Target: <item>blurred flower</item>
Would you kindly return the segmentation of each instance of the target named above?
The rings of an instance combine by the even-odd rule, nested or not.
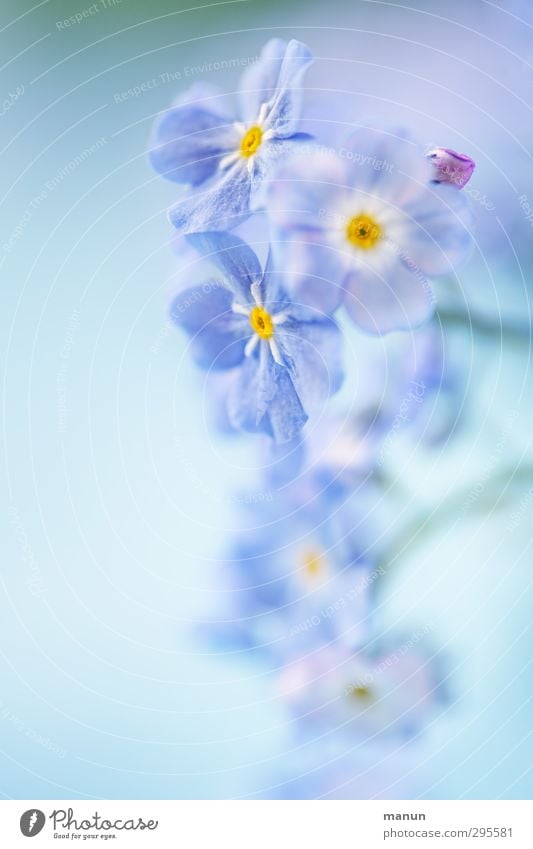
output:
[[[305,486],[308,495],[311,480],[316,490],[336,487],[341,494],[376,480],[384,474],[381,468],[395,445],[402,451],[415,444],[433,446],[449,436],[450,430],[456,428],[465,405],[464,388],[469,351],[461,332],[442,328],[436,320],[411,333],[391,334],[381,339],[357,334],[350,346],[357,361],[357,389],[348,405],[344,399],[311,423],[293,441],[280,445],[266,439],[260,447],[265,478],[272,489],[290,486],[293,492]]]
[[[240,91],[240,107],[238,116],[228,114],[226,107],[216,104],[212,95],[193,100],[198,89],[188,95],[159,119],[155,128],[150,157],[153,168],[168,179],[202,189],[185,197],[169,212],[172,223],[182,233],[232,228],[261,204],[261,190],[263,181],[275,163],[295,145],[301,109],[301,84],[303,75],[312,61],[312,55],[305,45],[295,40],[288,42],[273,38],[265,46],[258,62],[246,69],[242,77]]]
[[[368,436],[372,435],[378,443],[374,458],[381,467],[397,442],[400,453],[407,448],[407,439],[412,449],[415,445],[430,447],[442,442],[458,424],[465,405],[465,385],[470,354],[468,344],[462,333],[441,325],[436,319],[411,334],[406,333],[389,335],[377,348],[375,339],[364,339],[365,344],[359,355],[366,358],[366,369],[361,371],[359,394],[366,413]]]
[[[428,158],[434,167],[434,181],[437,183],[445,183],[461,189],[468,183],[475,169],[475,162],[465,154],[461,154],[447,148],[435,148],[427,153]]]
[[[310,476],[316,476],[317,485],[322,487],[335,486],[344,491],[355,486],[369,476],[375,464],[380,441],[383,437],[383,426],[376,413],[371,420],[358,406],[357,411],[341,412],[326,412],[313,427],[307,428],[292,441],[281,445],[268,440],[263,446],[264,475],[272,487],[282,487],[300,478],[300,482]]]
[[[228,418],[234,427],[247,431],[265,433],[281,442],[292,439],[308,420],[308,412],[339,388],[342,380],[340,331],[333,320],[309,309],[297,307],[288,300],[268,262],[264,273],[255,254],[241,239],[228,234],[214,232],[188,236],[189,242],[216,265],[221,277],[179,292],[172,307],[173,320],[191,336],[191,351],[196,363],[206,370],[233,370],[233,378],[227,399]]]
[[[368,636],[374,586],[384,571],[374,565],[374,555],[387,535],[383,533],[378,488],[366,481],[356,486],[351,476],[335,479],[328,464],[323,468],[318,460],[276,489],[264,489],[264,482],[242,498],[242,528],[234,537],[225,557],[216,561],[214,578],[218,599],[212,618],[202,626],[202,633],[219,649],[257,649],[282,665],[313,647],[336,643],[352,649],[358,648]],[[270,473],[265,470],[264,479],[269,487],[272,482]]]
[[[331,555],[318,546],[310,548],[310,538],[275,554],[261,563],[261,568],[256,568],[259,562],[242,560],[220,565],[227,582],[223,599],[219,598],[216,611],[208,622],[202,625],[203,640],[207,637],[217,648],[250,649],[261,652],[278,666],[283,665],[306,652],[324,645],[337,644],[353,649],[359,647],[369,635],[371,616],[371,590],[375,575],[368,563],[348,564],[341,570],[335,554]]]
[[[413,736],[418,732],[441,698],[438,673],[429,658],[413,645],[406,643],[394,651],[371,656],[362,651],[356,653],[350,652],[341,647],[326,646],[287,665],[279,675],[279,691],[290,706],[293,716],[305,726],[322,729],[326,732],[371,737],[375,735],[390,735]]]
[[[298,300],[328,312],[344,303],[349,314],[360,327],[373,334],[414,327],[427,320],[434,308],[434,296],[425,275],[438,275],[452,271],[470,246],[467,200],[451,187],[431,184],[432,170],[430,163],[403,134],[362,128],[351,135],[338,155],[315,148],[303,151],[280,168],[269,188],[267,206],[279,233],[276,249],[280,257],[280,267],[286,269],[287,288]]]
[[[216,561],[215,584],[218,590],[217,610],[203,632],[218,646],[261,649],[282,664],[311,647],[337,641],[350,648],[360,645],[368,633],[372,588],[382,571],[373,568],[371,559],[363,553],[361,529],[366,520],[366,492],[342,502],[336,490],[323,492],[317,505],[299,504],[300,509],[295,511],[293,499],[285,497],[285,493],[272,493],[270,498],[254,504],[252,492],[247,509],[242,510],[244,526],[235,536],[225,558]]]

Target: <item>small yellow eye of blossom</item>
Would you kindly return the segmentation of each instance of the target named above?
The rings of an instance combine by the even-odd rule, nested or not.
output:
[[[250,313],[250,323],[254,331],[263,339],[269,340],[273,336],[274,330],[274,324],[271,315],[262,306],[255,306]]]
[[[346,229],[346,236],[349,242],[355,247],[365,250],[373,249],[380,240],[382,236],[381,226],[369,215],[364,213],[353,217],[349,220]]]
[[[367,702],[371,700],[373,696],[372,692],[370,688],[364,685],[356,685],[351,687],[349,693],[350,698],[359,702]]]
[[[243,157],[248,158],[255,154],[262,143],[263,137],[263,131],[260,126],[254,125],[246,132],[241,141],[240,152]]]
[[[303,559],[303,564],[306,576],[313,579],[319,577],[323,572],[325,568],[324,558],[319,552],[311,550],[305,553]]]

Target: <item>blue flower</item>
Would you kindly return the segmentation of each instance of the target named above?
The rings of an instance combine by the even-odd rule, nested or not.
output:
[[[359,568],[325,574],[333,559],[302,547],[298,560],[292,561],[293,552],[285,552],[285,557],[278,558],[278,566],[273,562],[271,574],[280,572],[279,563],[288,571],[277,579],[279,593],[283,585],[283,601],[278,604],[264,603],[269,597],[269,587],[276,579],[260,573],[254,577],[253,572],[242,571],[243,586],[233,586],[225,604],[218,604],[217,615],[204,624],[204,634],[214,646],[241,650],[253,649],[278,665],[286,663],[324,645],[339,644],[352,649],[361,645],[370,632],[371,610],[369,588],[372,584],[373,574],[367,565],[361,564]]]
[[[300,138],[297,133],[302,104],[302,77],[312,61],[312,55],[305,45],[295,40],[288,42],[274,38],[266,44],[257,63],[247,68],[242,77],[240,91],[240,108],[237,115],[230,113],[209,91],[197,88],[161,117],[156,126],[150,157],[154,169],[169,179],[196,188],[170,210],[170,219],[179,232],[185,233],[232,228],[262,204],[261,192],[264,178],[283,155],[291,151]]]
[[[189,235],[188,241],[217,267],[219,275],[178,294],[172,308],[173,320],[191,336],[191,353],[198,365],[208,371],[233,371],[227,397],[228,417],[233,427],[247,431],[265,433],[280,442],[290,440],[302,429],[310,413],[340,387],[342,380],[341,355],[341,334],[334,320],[316,311],[293,304],[286,296],[268,259],[264,273],[255,252],[240,239],[227,233],[213,232]]]
[[[204,626],[204,633],[214,645],[239,649],[254,648],[279,663],[285,663],[314,647],[333,642],[352,648],[359,646],[368,636],[370,625],[370,600],[378,572],[372,570],[370,560],[361,554],[360,519],[354,511],[354,503],[349,505],[349,519],[343,523],[330,521],[332,513],[344,509],[327,491],[322,497],[322,516],[330,519],[321,525],[315,522],[317,510],[308,512],[304,504],[297,514],[281,494],[276,494],[271,502],[244,513],[246,524],[233,540],[227,555],[216,562],[217,611]]]
[[[451,186],[432,184],[433,167],[406,136],[362,128],[352,134],[338,153],[310,146],[281,167],[269,187],[267,208],[276,226],[278,238],[275,247],[283,268],[287,270],[287,289],[299,301],[331,313],[343,302],[352,319],[364,330],[376,334],[418,326],[430,316],[434,308],[434,295],[425,275],[439,275],[453,271],[470,246],[468,205],[464,197]]]
[[[354,652],[341,645],[326,645],[321,649],[306,654],[283,668],[279,676],[279,691],[291,710],[293,719],[316,734],[319,729],[324,733],[351,739],[356,735],[364,739],[394,736],[406,739],[418,735],[446,697],[442,683],[442,671],[440,664],[422,650],[406,643],[394,650],[371,653],[367,650]]]

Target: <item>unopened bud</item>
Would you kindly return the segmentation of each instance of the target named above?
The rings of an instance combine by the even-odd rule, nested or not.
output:
[[[460,189],[464,187],[471,177],[475,168],[475,162],[467,155],[458,153],[450,149],[444,148],[435,148],[427,153],[427,157],[432,163],[435,169],[434,178],[435,182],[453,185]]]

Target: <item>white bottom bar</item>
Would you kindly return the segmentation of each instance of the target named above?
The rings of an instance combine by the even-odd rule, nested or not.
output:
[[[32,845],[40,847],[71,845],[170,847],[186,847],[192,849],[214,849],[218,846],[234,849],[288,849],[294,845],[309,849],[399,847],[410,849],[433,847],[483,847],[517,849],[533,849],[533,804],[529,801],[367,801],[40,801],[0,801],[0,845],[7,848]],[[29,844],[27,840],[34,837],[37,843]]]

